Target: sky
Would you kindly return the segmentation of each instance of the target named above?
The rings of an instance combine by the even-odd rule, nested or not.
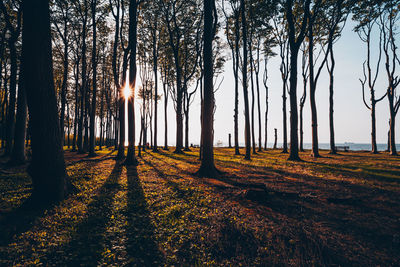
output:
[[[370,143],[371,129],[370,111],[366,108],[362,100],[362,93],[359,78],[363,78],[362,65],[366,57],[366,46],[353,31],[354,23],[349,19],[342,33],[342,37],[338,40],[334,47],[336,63],[335,73],[334,102],[335,137],[337,143],[351,142],[358,143]],[[220,89],[215,93],[216,105],[216,111],[214,121],[214,142],[222,141],[226,144],[228,140],[228,134],[231,133],[233,143],[234,127],[233,117],[234,113],[234,79],[231,59],[225,63],[224,72],[218,79],[223,79]],[[279,56],[269,60],[268,70],[269,102],[268,125],[268,142],[273,143],[274,128],[277,128],[279,144],[283,140],[282,131],[282,82],[279,69],[280,61]],[[316,96],[318,115],[318,134],[320,143],[329,143],[329,78],[325,67],[317,84]],[[389,107],[387,97],[377,104],[376,114],[377,120],[377,143],[387,143],[387,137],[389,114]],[[198,91],[196,98],[191,106],[190,115],[189,143],[198,144],[201,130],[200,119],[200,95]],[[176,137],[176,118],[172,100],[169,98],[168,109],[168,137],[169,145],[174,145]],[[308,91],[304,111],[304,143],[311,143],[311,122],[309,93]],[[244,144],[244,117],[243,90],[240,85],[239,90],[239,142]],[[158,145],[164,145],[164,98],[159,102]],[[376,96],[380,97],[384,94],[387,87],[387,80],[386,73],[382,64],[376,87]],[[262,81],[263,66],[260,66],[260,91],[262,122],[262,141],[264,139],[265,90]],[[303,89],[300,64],[299,69],[297,95],[301,97]],[[256,140],[258,140],[257,108],[255,108],[255,124]],[[397,122],[396,129],[396,139],[399,143],[400,127]],[[379,41],[379,35],[375,34],[372,39],[376,46]],[[287,102],[288,120],[290,115],[289,98]],[[251,91],[249,91],[249,103],[251,107]],[[366,90],[366,98],[369,103],[369,94]],[[162,87],[159,83],[159,91],[162,95]],[[373,53],[372,57],[377,58],[377,53]],[[139,125],[139,118],[135,119]],[[229,55],[230,49],[225,52]],[[288,132],[291,125],[288,124]],[[137,110],[136,114],[140,114]]]

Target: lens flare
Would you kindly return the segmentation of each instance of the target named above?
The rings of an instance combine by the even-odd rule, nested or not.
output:
[[[132,91],[129,85],[129,78],[127,74],[125,85],[122,92],[125,99],[129,99],[127,98],[131,97],[132,93]]]

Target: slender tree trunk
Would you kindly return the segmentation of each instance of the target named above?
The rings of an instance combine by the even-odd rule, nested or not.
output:
[[[243,74],[242,80],[243,84],[244,101],[245,109],[245,138],[246,150],[245,159],[250,161],[251,157],[250,155],[251,149],[251,136],[249,108],[248,95],[247,71],[247,28],[245,2],[244,0],[241,0],[241,12],[242,24],[243,46]]]
[[[74,124],[74,130],[72,144],[72,151],[76,151],[77,133],[77,129],[79,117],[79,100],[78,96],[79,84],[78,72],[79,68],[79,61],[78,59],[76,63],[75,82],[75,105]]]
[[[90,117],[90,129],[89,152],[89,156],[93,157],[96,155],[95,151],[96,141],[96,137],[95,133],[96,129],[96,104],[97,82],[97,61],[96,57],[97,51],[97,41],[96,34],[97,36],[96,16],[96,12],[97,0],[92,0],[91,6],[92,12],[92,25],[93,29],[92,34],[93,39],[92,42],[93,47],[92,48],[92,70],[93,74],[92,89],[93,87],[92,94],[92,103]]]
[[[166,83],[163,83],[164,91],[164,150],[168,150],[168,117],[167,113],[168,97],[167,91],[168,89]]]
[[[395,143],[395,118],[396,114],[394,108],[394,98],[392,95],[389,99],[390,107],[389,105],[390,111],[390,151],[390,155],[397,155],[397,151]]]
[[[314,51],[313,44],[314,40],[313,31],[313,26],[311,23],[308,28],[309,34],[308,36],[309,40],[308,45],[309,43],[309,69],[310,75],[309,73],[310,89],[310,98],[311,116],[312,138],[312,157],[319,157],[318,132],[317,112],[315,95],[316,89],[316,82],[314,74],[314,59],[313,55]]]
[[[70,146],[70,127],[71,129],[70,122],[70,110],[68,102],[67,103],[67,146],[69,150]]]
[[[184,152],[182,152],[183,144],[183,116],[182,112],[183,96],[183,90],[181,84],[181,80],[180,67],[178,67],[177,71],[176,69],[177,75],[177,91],[176,112],[176,148],[174,152],[180,154]]]
[[[377,154],[378,152],[376,140],[376,105],[375,101],[372,101],[371,104],[371,136],[372,152],[373,154]]]
[[[185,147],[184,151],[190,151],[189,144],[189,111],[188,109],[186,113],[185,111]],[[189,108],[188,105],[187,108]]]
[[[387,150],[385,151],[390,152],[390,118],[389,120],[389,129],[387,135]]]
[[[259,146],[258,151],[261,152],[262,150],[262,126],[261,119],[262,121],[261,115],[261,111],[260,96],[259,79],[258,71],[254,74],[256,74],[256,81],[257,97],[258,115],[258,138]]]
[[[70,182],[65,170],[64,158],[60,133],[60,125],[58,116],[53,78],[49,2],[47,1],[37,1],[23,0],[23,19],[24,23],[23,30],[22,66],[24,77],[30,116],[32,143],[32,160],[27,172],[32,176],[33,188],[33,196],[45,201],[57,201],[63,199],[67,195],[71,188]]]
[[[9,39],[10,62],[11,61],[10,75],[9,98],[7,115],[6,132],[6,144],[5,155],[11,155],[13,148],[13,143],[15,123],[15,113],[16,97],[17,73],[18,69],[17,64],[17,55],[14,38]]]
[[[81,94],[80,113],[80,117],[78,123],[78,137],[77,141],[78,151],[81,154],[85,152],[83,142],[83,126],[85,109],[86,87],[86,42],[87,18],[87,9],[85,6],[85,12],[83,24],[82,29],[82,54],[81,75]]]
[[[65,111],[66,102],[67,86],[68,73],[69,69],[68,70],[69,62],[69,57],[68,52],[69,50],[67,36],[68,32],[67,31],[67,22],[65,18],[64,29],[64,49],[63,70],[63,78],[61,90],[61,106],[60,123],[60,127],[62,140],[64,140],[65,133],[64,132]],[[65,15],[68,16],[68,13]]]
[[[283,105],[282,109],[283,115],[283,148],[282,153],[288,153],[287,134],[287,103],[286,105],[287,98],[286,94],[287,86],[287,81],[286,79],[283,83],[283,88],[282,101]]]
[[[85,102],[85,106],[84,111],[85,109],[84,118],[84,134],[83,145],[83,149],[85,153],[89,150],[89,125],[90,107],[90,99],[89,84],[87,81],[87,85],[85,91],[86,91]]]
[[[274,144],[273,149],[277,149],[277,130],[275,127],[274,132]]]
[[[24,163],[26,159],[25,152],[25,147],[27,114],[27,105],[26,94],[24,84],[24,76],[22,70],[20,70],[19,77],[18,95],[16,120],[15,129],[14,143],[13,150],[11,156],[10,162],[13,164],[20,164]]]
[[[137,0],[131,0],[129,7],[129,45],[130,49],[129,76],[129,85],[132,90],[136,87],[136,77],[137,73],[136,60],[137,32],[137,12],[138,14]],[[134,94],[128,99],[128,152],[127,157],[125,163],[128,165],[136,165],[138,162],[135,155],[135,107]]]
[[[158,70],[157,72],[158,66],[158,51],[156,35],[157,31],[157,18],[155,21],[155,29],[153,33],[153,62],[154,82],[155,86],[154,103],[154,135],[153,148],[153,152],[157,152],[158,150],[157,137],[158,139]]]
[[[290,91],[289,95],[290,99],[290,152],[289,160],[299,160],[298,133],[298,122],[297,99],[297,64],[298,52],[291,50],[290,61]]]
[[[240,155],[239,144],[239,126],[238,124],[239,106],[239,56],[240,52],[239,47],[240,29],[239,20],[239,14],[235,19],[235,52],[234,52],[236,56],[234,57],[236,58],[234,66],[235,86],[235,96],[234,117],[234,137],[235,151],[235,155]]]
[[[253,52],[251,46],[251,42],[249,42],[250,65],[250,71],[251,91],[252,100],[251,107],[251,130],[252,142],[252,146],[253,154],[257,154],[256,149],[255,129],[255,117],[254,113],[255,105],[254,83],[254,79],[253,70],[254,72],[253,65]]]
[[[335,61],[333,52],[332,48],[332,44],[331,43],[330,52],[331,64],[329,72],[330,79],[329,92],[329,116],[330,136],[330,153],[332,154],[336,154],[335,136],[334,131],[334,97],[333,99],[334,93],[334,75]]]

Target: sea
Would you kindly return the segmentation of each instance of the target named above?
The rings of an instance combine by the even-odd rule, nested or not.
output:
[[[371,149],[371,144],[363,143],[355,143],[348,142],[344,143],[336,143],[336,146],[348,146],[350,151],[370,151]],[[319,149],[324,150],[329,150],[330,148],[330,144],[328,143],[319,143]],[[387,144],[377,144],[378,150],[379,151],[386,151],[387,149]],[[224,147],[228,146],[228,143],[218,141],[215,144],[216,147]],[[304,149],[311,149],[313,144],[309,143],[304,143]],[[266,147],[271,148],[273,147],[273,143],[268,143]],[[400,144],[396,144],[397,151],[400,151]],[[282,143],[278,143],[277,146],[278,148],[282,148]],[[240,146],[243,147],[245,143],[240,143]]]

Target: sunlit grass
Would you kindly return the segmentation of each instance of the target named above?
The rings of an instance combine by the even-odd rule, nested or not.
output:
[[[197,178],[194,174],[199,167],[198,148],[182,155],[162,150],[158,153],[144,152],[137,169],[117,163],[111,157],[117,153],[111,148],[104,147],[94,159],[67,151],[65,157],[68,164],[68,174],[79,191],[58,205],[39,214],[33,213],[24,214],[14,218],[0,217],[0,233],[10,240],[0,246],[0,265],[66,265],[87,264],[110,265],[223,265],[227,266],[269,264],[299,265],[308,263],[318,265],[329,263],[346,264],[354,260],[361,264],[389,264],[395,260],[391,254],[392,245],[378,240],[379,248],[374,248],[368,236],[390,236],[393,232],[399,199],[400,159],[384,154],[374,155],[362,152],[352,152],[330,155],[324,150],[322,158],[313,159],[308,151],[301,154],[303,161],[299,162],[286,161],[288,156],[277,150],[269,150],[253,155],[251,161],[245,161],[243,155],[235,156],[232,149],[218,147],[215,151],[216,166],[224,173],[218,178]],[[23,169],[12,169],[7,173],[0,173],[1,210],[11,210],[17,208],[30,194],[30,179]],[[246,199],[246,189],[263,183],[270,191],[266,200],[259,201]],[[14,230],[13,219],[17,225],[29,222],[22,231]],[[379,258],[369,257],[379,252]],[[6,233],[17,233],[13,238]]]

